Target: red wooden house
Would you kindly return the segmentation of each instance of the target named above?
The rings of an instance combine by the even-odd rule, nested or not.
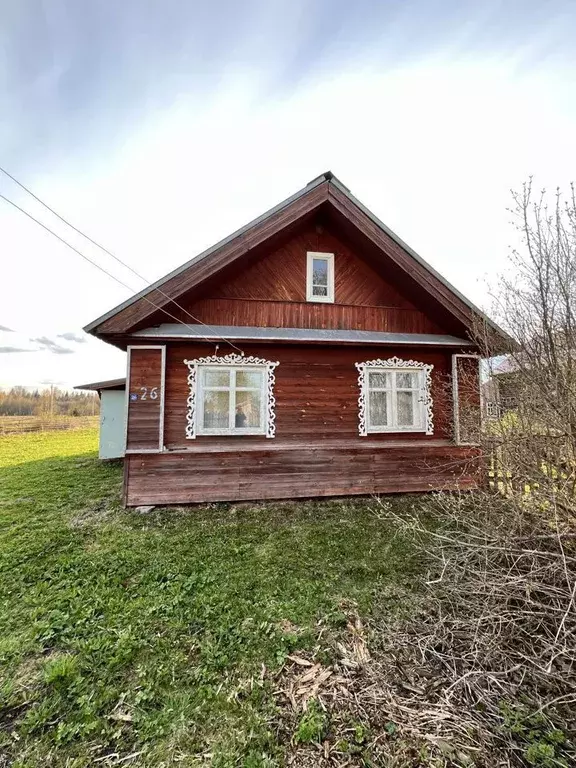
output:
[[[460,400],[457,369],[479,353],[471,331],[482,314],[358,201],[332,173],[324,173],[288,199],[86,327],[94,336],[128,351],[125,475],[124,495],[128,505],[365,494],[473,487],[477,484],[479,447],[463,443],[458,431]],[[486,318],[482,320],[494,335],[502,332]]]

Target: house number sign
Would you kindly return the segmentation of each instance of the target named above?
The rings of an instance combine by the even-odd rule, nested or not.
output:
[[[130,401],[135,401],[139,400],[143,401],[150,400],[156,400],[158,397],[158,387],[154,387],[150,388],[143,386],[140,389],[140,394],[136,393],[137,392],[130,393]]]

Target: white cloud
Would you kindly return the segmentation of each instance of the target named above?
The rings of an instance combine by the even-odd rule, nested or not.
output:
[[[258,103],[258,94],[269,84],[265,74],[252,70],[230,75],[208,106],[201,98],[187,97],[133,129],[132,138],[112,156],[96,156],[86,163],[46,169],[42,177],[21,179],[60,212],[153,281],[301,187],[320,172],[330,169],[376,214],[477,304],[486,303],[482,279],[501,270],[513,233],[508,223],[509,190],[534,173],[538,184],[565,185],[576,125],[576,106],[571,79],[561,80],[548,70],[519,73],[514,61],[488,59],[474,63],[436,59],[389,71],[367,60],[339,73],[326,73],[289,97]],[[18,287],[3,296],[3,319],[31,337],[58,335],[62,328],[78,329],[129,296],[129,292],[110,280],[16,212],[0,206],[0,247],[4,256],[3,271],[7,284]],[[124,374],[124,354],[92,339],[67,360],[13,355],[8,370],[0,360],[0,383],[33,383],[49,376],[73,384],[80,380],[112,378]],[[57,222],[5,180],[0,179],[0,188],[136,290],[144,284]]]
[[[53,340],[45,336],[34,338],[29,339],[33,343],[39,345],[40,349],[48,351],[53,354],[72,354],[74,353],[72,349],[64,347]]]
[[[67,341],[76,343],[81,344],[86,343],[87,338],[72,332],[67,332],[60,334],[58,334],[58,338],[61,338]]]

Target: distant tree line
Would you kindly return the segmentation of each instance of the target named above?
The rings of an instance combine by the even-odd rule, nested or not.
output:
[[[99,399],[96,393],[63,390],[56,387],[42,390],[31,390],[21,386],[17,386],[5,391],[0,390],[0,416],[38,416],[47,417],[64,415],[71,416],[82,416],[99,414]]]

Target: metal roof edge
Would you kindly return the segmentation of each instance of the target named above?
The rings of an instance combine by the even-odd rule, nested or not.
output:
[[[309,342],[321,341],[338,343],[342,342],[384,344],[455,346],[459,347],[475,345],[471,340],[443,334],[417,334],[347,329],[316,329],[281,327],[233,326],[212,326],[208,329],[201,324],[184,326],[169,323],[155,327],[143,329],[132,334],[132,338],[172,338],[201,340],[218,340],[225,337],[238,341],[286,341]]]
[[[332,184],[377,225],[381,229],[422,266],[432,274],[447,288],[453,293],[475,313],[492,327],[496,331],[505,338],[510,339],[509,335],[493,321],[479,308],[446,279],[422,257],[385,224],[369,209],[355,197],[345,185],[336,177],[331,176],[330,183]]]
[[[165,283],[172,278],[180,274],[191,266],[207,257],[212,253],[248,231],[268,218],[294,202],[313,189],[328,181],[327,174],[323,174],[309,182],[306,186],[238,229],[218,242],[178,267],[163,277],[148,286],[93,321],[87,324],[83,329],[86,333],[90,333],[99,325],[134,303]],[[329,171],[331,178],[335,178]]]

